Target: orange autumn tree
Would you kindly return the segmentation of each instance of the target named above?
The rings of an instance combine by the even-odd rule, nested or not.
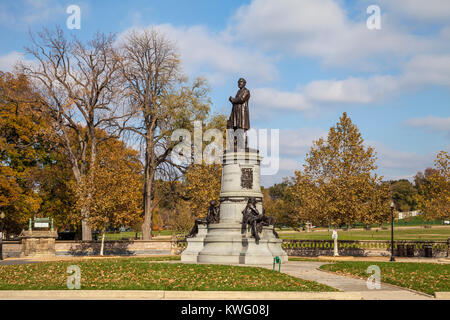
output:
[[[364,141],[357,127],[350,121],[352,120],[344,112],[336,126],[330,128],[327,139],[321,138],[314,143],[306,157],[306,163],[303,170],[296,171],[290,191],[294,200],[298,204],[296,218],[302,222],[310,221],[318,224],[347,225],[357,222],[368,224],[385,221],[389,217],[390,211],[389,203],[391,198],[389,186],[380,182],[383,178],[371,173],[377,168],[375,164],[376,156],[373,148],[363,146]]]
[[[191,209],[191,214],[194,219],[197,219],[206,216],[206,215],[210,200],[216,200],[219,204],[219,200],[221,177],[221,165],[217,164],[193,164],[187,171],[185,177],[185,192],[188,205]]]
[[[213,200],[220,204],[220,196],[222,168],[222,164],[210,163],[221,159],[222,154],[214,154],[219,150],[216,150],[210,154],[205,155],[205,149],[214,144],[219,147],[220,142],[225,149],[226,137],[226,126],[227,118],[223,115],[218,114],[213,116],[204,123],[203,130],[204,135],[207,130],[214,129],[222,131],[222,140],[215,141],[215,139],[209,143],[203,145],[204,158],[201,164],[191,164],[186,170],[184,178],[184,193],[183,198],[187,200],[187,204],[191,210],[192,220],[206,216],[210,201]]]
[[[439,219],[448,219],[450,216],[450,172],[449,163],[450,157],[448,153],[442,150],[437,156],[435,160],[435,168],[422,184],[419,185],[419,193],[417,198],[419,203],[419,208],[423,213],[423,215],[426,220]]]
[[[45,115],[41,111],[41,105],[37,101],[37,94],[31,89],[29,81],[23,76],[0,72],[0,212],[4,213],[6,217],[4,223],[7,232],[18,232],[26,226],[29,218],[38,214],[42,201],[39,191],[40,187],[39,174],[47,165],[53,161],[52,154],[55,150]]]
[[[98,159],[95,165],[95,170],[96,174],[93,180],[85,179],[82,184],[78,186],[77,191],[78,200],[77,203],[78,207],[88,207],[90,213],[89,220],[89,224],[93,229],[101,230],[102,234],[102,242],[100,255],[103,255],[105,233],[108,227],[116,228],[120,226],[130,225],[142,218],[142,165],[139,159],[139,155],[137,151],[126,146],[124,142],[116,139],[109,139],[108,142],[100,146],[98,150]]]

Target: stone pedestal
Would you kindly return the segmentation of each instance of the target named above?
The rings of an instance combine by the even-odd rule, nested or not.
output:
[[[204,245],[204,239],[207,233],[207,226],[205,225],[198,225],[198,232],[196,236],[192,238],[187,238],[187,245],[186,249],[182,252],[181,257],[181,261],[184,262],[197,262],[197,258],[200,251],[203,249]]]
[[[223,157],[220,203],[220,223],[209,225],[205,236],[199,235],[195,238],[188,239],[188,248],[191,243],[203,243],[203,247],[199,252],[196,259],[191,250],[187,251],[185,260],[189,258],[191,262],[230,264],[272,264],[274,256],[279,256],[283,263],[287,261],[287,255],[281,248],[281,240],[275,237],[272,226],[264,227],[257,245],[249,230],[242,229],[242,212],[245,208],[250,197],[255,197],[257,201],[256,208],[262,213],[262,196],[260,182],[260,166],[261,158],[257,150],[247,150],[240,152],[226,152]],[[193,241],[198,237],[198,242]],[[182,260],[185,254],[183,251]]]
[[[55,256],[55,240],[58,236],[57,232],[55,231],[30,230],[28,231],[24,231],[20,234],[21,242],[21,257],[40,257]]]

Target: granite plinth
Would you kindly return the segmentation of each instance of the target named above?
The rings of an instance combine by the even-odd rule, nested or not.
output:
[[[230,264],[272,264],[274,257],[278,256],[282,262],[287,262],[287,254],[281,248],[282,241],[273,234],[273,226],[263,227],[258,244],[251,235],[250,231],[242,227],[242,212],[245,208],[250,197],[256,198],[257,202],[256,206],[259,212],[262,212],[262,197],[260,182],[260,163],[262,158],[257,151],[248,149],[242,152],[226,152],[222,159],[222,174],[220,198],[220,223],[208,225],[206,235],[200,233],[194,238],[188,238],[188,247],[182,255],[182,261],[205,263]],[[197,249],[202,245],[201,251]]]

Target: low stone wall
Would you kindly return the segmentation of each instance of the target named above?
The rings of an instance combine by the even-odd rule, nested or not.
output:
[[[124,241],[105,241],[104,254],[107,255],[165,255],[178,254],[182,251],[177,247],[177,242],[169,240],[153,240],[149,241],[139,240],[134,240]],[[101,245],[101,241],[55,241],[55,250],[56,256],[72,256],[95,255],[99,255]],[[20,257],[22,246],[21,241],[3,241],[3,258],[14,257]]]
[[[391,242],[386,240],[361,240],[357,241],[347,240],[338,240],[338,254],[344,256],[391,256]],[[449,253],[449,244],[445,241],[404,241],[398,240],[394,242],[394,255],[406,257],[426,257],[426,247],[431,247],[432,257],[447,257]],[[283,240],[282,248],[287,252],[289,256],[332,256],[334,251],[334,244],[333,240]]]
[[[129,240],[131,241],[122,240],[120,241],[105,241],[104,252],[105,255],[165,255],[175,254],[172,241],[170,240],[153,240],[149,241],[139,240]],[[101,246],[101,241],[57,241],[55,245],[56,256],[69,256],[92,255],[99,255]]]
[[[3,258],[8,258],[12,257],[13,258],[20,257],[21,253],[21,250],[22,246],[21,241],[3,241],[2,244],[2,248]]]

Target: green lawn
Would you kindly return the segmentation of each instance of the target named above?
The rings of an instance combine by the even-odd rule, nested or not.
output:
[[[330,271],[345,275],[355,275],[364,279],[368,278],[370,274],[366,273],[367,267],[371,265],[376,265],[380,267],[381,271],[381,281],[387,283],[407,288],[426,293],[431,295],[435,292],[450,291],[450,265],[430,263],[418,263],[386,262],[338,262],[333,264],[321,265],[321,269]]]
[[[242,290],[259,291],[337,291],[336,289],[314,282],[300,279],[278,272],[262,268],[219,265],[169,263],[161,262],[156,263],[151,261],[165,258],[105,258],[99,259],[47,262],[32,264],[0,266],[0,290],[62,290],[67,289],[66,283],[68,275],[66,271],[69,265],[78,265],[81,270],[81,289],[100,290],[104,289],[123,290],[202,290],[237,291]],[[176,260],[180,257],[171,257]]]
[[[425,240],[446,241],[450,236],[450,226],[446,227],[439,227],[425,228],[415,227],[396,229],[394,226],[394,240]],[[338,230],[338,240],[390,240],[391,234],[391,230],[380,230],[376,231],[375,229],[369,230],[351,230],[347,231]],[[327,240],[331,240],[331,234],[333,233],[326,230],[317,230],[312,232],[294,232],[278,233],[281,239]]]

